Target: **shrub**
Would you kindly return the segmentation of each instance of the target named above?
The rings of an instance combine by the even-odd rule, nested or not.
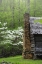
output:
[[[4,44],[0,45],[0,57],[7,57],[12,56],[21,55],[22,53],[22,48],[23,48],[21,44],[17,45],[7,44]]]

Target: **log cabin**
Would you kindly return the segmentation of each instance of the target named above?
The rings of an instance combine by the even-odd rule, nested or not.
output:
[[[25,13],[24,18],[24,28],[23,41],[23,58],[28,59],[36,59],[38,55],[39,56],[42,56],[42,24],[39,23],[41,22],[34,22],[39,20],[42,19],[42,17],[30,17],[28,13]]]

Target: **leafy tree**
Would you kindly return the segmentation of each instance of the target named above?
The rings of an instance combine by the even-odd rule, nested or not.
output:
[[[6,27],[7,22],[5,23],[0,22],[0,43],[6,39],[4,38],[6,35],[7,25]]]

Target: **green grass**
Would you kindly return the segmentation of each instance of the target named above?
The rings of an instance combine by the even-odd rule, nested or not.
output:
[[[17,57],[12,57],[4,58],[0,58],[0,62],[4,61],[2,60],[9,62],[16,64],[42,64],[42,60],[35,60],[25,59],[24,60],[22,56],[15,56]]]

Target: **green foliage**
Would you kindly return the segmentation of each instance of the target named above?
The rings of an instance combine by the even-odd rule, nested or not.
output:
[[[6,32],[7,29],[6,24],[8,23],[1,23],[0,21],[0,44],[2,40],[3,42],[4,40],[4,36],[6,36],[5,30]]]
[[[21,55],[22,54],[22,50],[23,48],[21,44],[17,45],[7,44],[9,43],[5,44],[0,44],[0,57],[7,57],[12,56]]]
[[[21,44],[22,39],[22,35],[23,33],[22,34],[23,30],[22,27],[18,27],[18,30],[12,30],[14,31],[10,30],[7,30],[6,24],[8,23],[1,23],[0,21],[0,57],[7,57],[12,56],[21,55],[22,54],[22,50],[23,48]]]
[[[38,20],[33,21],[36,23],[39,22],[42,24],[42,19]]]
[[[8,29],[13,29],[18,27],[19,26],[23,26],[23,17],[24,19],[23,14],[24,16],[25,12],[28,12],[28,0],[20,0],[20,3],[19,0],[3,0],[1,1],[0,10],[0,21],[3,22],[7,22],[8,24]],[[30,16],[34,16],[35,13],[35,16],[41,16],[42,18],[42,1],[40,0],[35,0],[37,1],[31,0],[30,1]],[[36,2],[36,3],[35,4],[35,2]]]
[[[40,17],[42,17],[42,7],[41,9],[42,5],[41,1],[42,2],[41,0],[40,0],[30,0],[30,15],[33,16],[34,16],[35,13],[35,16]]]

